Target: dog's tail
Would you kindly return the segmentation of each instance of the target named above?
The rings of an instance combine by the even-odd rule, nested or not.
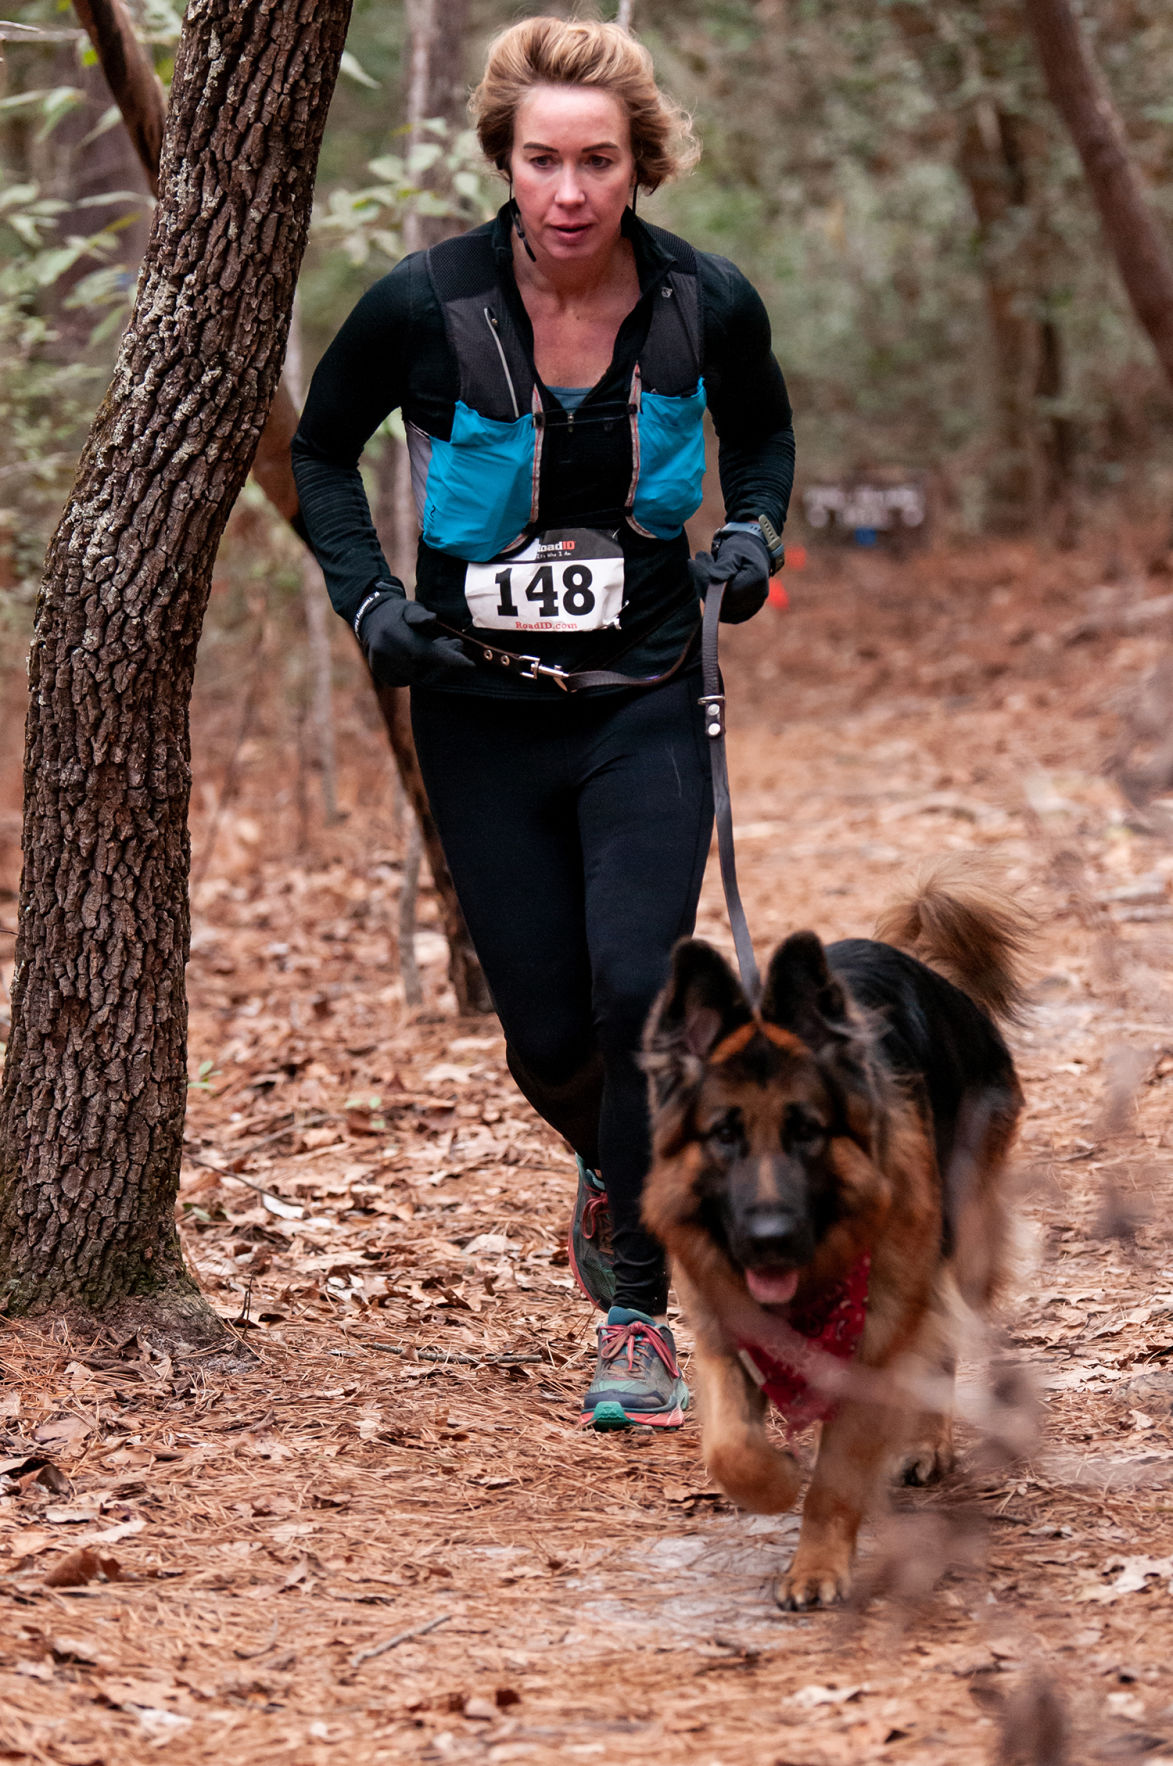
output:
[[[1034,925],[1029,915],[1010,897],[973,875],[972,866],[961,861],[944,861],[924,876],[913,900],[886,910],[876,928],[876,937],[916,957],[961,988],[992,1016],[1011,1023],[1021,1018],[1024,1006],[1023,966]]]

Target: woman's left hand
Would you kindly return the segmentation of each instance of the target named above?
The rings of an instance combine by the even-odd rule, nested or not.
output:
[[[768,596],[771,559],[765,541],[753,534],[739,531],[719,535],[717,542],[717,555],[699,552],[689,565],[702,600],[709,584],[720,581],[726,584],[720,615],[721,623],[743,623],[759,611]]]

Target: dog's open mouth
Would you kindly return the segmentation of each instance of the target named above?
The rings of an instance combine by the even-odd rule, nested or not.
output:
[[[767,1269],[746,1269],[744,1273],[749,1292],[753,1299],[763,1306],[779,1306],[787,1304],[794,1297],[799,1281],[799,1270],[782,1271]]]

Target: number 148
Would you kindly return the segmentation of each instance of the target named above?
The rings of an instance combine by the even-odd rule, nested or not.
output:
[[[558,566],[561,577],[562,612],[577,618],[588,616],[595,608],[595,596],[591,587],[593,574],[585,564]],[[555,579],[555,568],[548,564],[539,565],[522,592],[527,602],[537,603],[541,619],[553,620],[559,617],[559,586]],[[519,611],[514,599],[514,566],[507,566],[497,573],[494,579],[499,589],[498,615],[503,618],[519,618]]]

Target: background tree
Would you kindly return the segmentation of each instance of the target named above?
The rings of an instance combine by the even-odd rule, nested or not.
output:
[[[960,15],[910,0],[895,0],[889,11],[944,116],[953,119],[955,165],[973,210],[975,256],[983,282],[988,321],[987,359],[991,367],[991,461],[987,473],[987,521],[994,531],[1023,534],[1038,523],[1048,505],[1062,498],[1071,452],[1062,419],[1048,418],[1040,407],[1040,394],[1053,403],[1061,395],[1062,361],[1058,327],[1047,305],[1045,257],[1037,193],[1047,143],[1025,100],[1022,62],[1026,53],[1017,8],[991,0]]]
[[[423,251],[458,229],[450,202],[444,201],[454,170],[444,149],[460,127],[467,91],[464,70],[468,0],[405,0],[408,40],[406,71],[405,168],[416,168],[418,187],[405,206],[401,237],[405,252]],[[454,897],[415,751],[407,689],[376,685],[375,690],[396,757],[410,811],[398,922],[400,965],[407,1004],[421,1004],[422,989],[414,952],[416,905],[421,849],[426,846],[434,879],[439,870]],[[375,514],[394,568],[407,585],[413,584],[418,529],[407,446],[400,441],[384,452]],[[444,913],[450,952],[450,972],[458,1002],[465,1010],[490,1011],[493,1005],[462,917]],[[430,212],[421,198],[430,198]]]
[[[322,131],[345,40],[350,0],[289,0],[278,6],[192,0],[181,36],[159,177],[160,197],[133,313],[47,562],[32,645],[25,773],[24,860],[10,1039],[0,1094],[0,1268],[10,1312],[135,1304],[187,1336],[215,1326],[183,1264],[174,1222],[187,1081],[184,970],[188,948],[188,712],[195,656],[217,545],[254,453],[280,373]]]
[[[1173,388],[1173,257],[1130,151],[1123,122],[1068,0],[1023,0],[1053,102],[1063,117],[1078,151],[1113,255],[1137,318],[1150,339],[1168,381]]]
[[[801,418],[803,476],[888,465],[930,472],[946,524],[953,532],[982,532],[1010,516],[1021,484],[1046,506],[1061,492],[1087,511],[1104,498],[1155,508],[1173,420],[1173,401],[1134,322],[1087,197],[1083,170],[1048,97],[1021,10],[1007,0],[954,0],[947,8],[906,0],[641,0],[636,22],[667,82],[695,112],[706,150],[698,174],[646,203],[645,213],[733,256],[767,296]],[[300,287],[306,373],[364,287],[404,252],[403,219],[424,174],[404,167],[410,53],[406,9],[356,0],[347,65],[324,148],[315,224]],[[1159,225],[1173,219],[1173,16],[1165,0],[1102,0],[1082,25],[1105,70]],[[20,581],[50,528],[51,454],[70,447],[33,446],[33,424],[0,421],[0,520],[14,535]],[[9,175],[22,176],[10,148],[22,116],[26,136],[42,126],[26,104],[32,85],[51,89],[50,48],[9,44],[10,98],[0,99],[0,163]],[[488,34],[505,22],[498,0],[469,0],[462,80],[472,76]],[[423,205],[450,203],[449,225],[475,224],[484,206],[447,180]],[[0,403],[34,380],[47,358],[16,346]],[[424,148],[474,182],[474,161],[457,138],[425,135]],[[166,0],[135,1],[166,77]],[[65,437],[68,384],[60,377],[36,420]],[[930,78],[901,20],[918,12],[941,80]],[[59,28],[56,0],[27,0],[20,15]],[[1030,472],[1011,469],[1026,450]],[[371,447],[371,478],[383,477]]]
[[[376,694],[403,785],[414,816],[405,900],[414,903],[421,835],[440,902],[449,948],[449,971],[459,1009],[472,1013],[490,1011],[491,1003],[428,807],[403,694],[376,687]],[[123,0],[75,0],[75,10],[88,35],[152,189],[157,190],[158,159],[166,106],[164,92]],[[421,148],[429,118],[451,118],[464,99],[461,76],[465,3],[459,0],[442,13],[435,0],[411,0],[413,47],[409,101],[409,145]],[[290,461],[290,447],[305,386],[299,318],[295,310],[290,340],[288,371],[278,384],[251,469],[274,509],[288,522],[297,522],[298,498]],[[311,685],[312,717],[327,822],[337,819],[332,706],[332,668],[324,584],[314,559],[307,553],[301,570]],[[414,206],[407,217],[421,243],[452,229],[444,216],[423,218]],[[436,188],[442,164],[425,176],[425,188]],[[399,510],[400,538],[410,517],[405,504]],[[406,929],[413,924],[414,906],[403,921]]]
[[[1134,507],[1155,505],[1173,408],[1133,329],[1085,203],[1081,172],[1052,110],[1019,12],[1000,0],[959,0],[945,8],[911,0],[901,21],[889,0],[755,0],[642,0],[638,23],[668,84],[693,108],[706,149],[699,173],[648,204],[648,214],[733,256],[764,291],[799,413],[801,478],[885,465],[920,467],[933,475],[952,531],[984,531],[1004,519],[1004,426],[1016,414],[1027,424],[1045,501],[1068,480],[1083,507],[1122,486]],[[1108,0],[1094,15],[1122,104],[1159,208],[1168,211],[1173,152],[1168,94],[1173,63],[1173,15],[1157,0]],[[930,80],[904,26],[915,15],[941,79]],[[995,276],[1003,341],[991,322]],[[975,184],[981,180],[985,222],[975,212]]]

